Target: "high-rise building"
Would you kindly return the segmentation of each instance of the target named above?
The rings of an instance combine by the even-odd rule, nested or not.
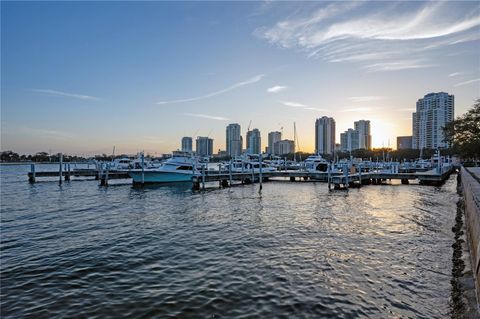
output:
[[[359,148],[361,149],[365,149],[370,150],[371,148],[371,142],[370,125],[370,121],[368,120],[360,120],[354,122],[354,128],[357,132],[358,130],[359,142]]]
[[[260,154],[261,152],[261,140],[260,131],[256,128],[252,130],[247,132],[247,137],[246,135],[247,143],[247,152],[251,154]]]
[[[416,149],[444,147],[448,147],[448,144],[444,140],[443,127],[454,119],[454,96],[444,92],[440,92],[438,93],[429,93],[417,101],[416,106],[416,111],[413,115],[412,120],[412,146]]]
[[[411,149],[412,147],[412,136],[398,136],[397,139],[397,148],[398,150],[405,149]]]
[[[317,119],[315,123],[315,153],[320,154],[332,154],[335,150],[335,121],[333,118],[324,116],[324,117]]]
[[[226,128],[226,151],[228,155],[233,157],[241,155],[242,151],[242,144],[241,129],[240,125],[236,123],[231,123],[233,124],[229,124]]]
[[[352,151],[358,149],[359,149],[359,132],[356,130],[349,128],[351,129],[349,129],[343,133],[341,133],[341,150],[344,151]]]
[[[196,140],[196,154],[199,156],[212,156],[213,154],[213,139],[206,137],[202,137],[198,136]]]
[[[295,144],[293,140],[281,140],[276,142],[275,142],[273,147],[274,149],[274,154],[277,155],[283,155],[288,154],[295,153]]]
[[[281,140],[281,132],[275,131],[268,133],[268,142],[267,153],[274,155],[277,155],[274,147],[275,143]]]
[[[192,137],[183,137],[181,141],[181,151],[186,152],[192,152]]]

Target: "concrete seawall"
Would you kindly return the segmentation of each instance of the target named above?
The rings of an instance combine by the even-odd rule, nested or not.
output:
[[[480,300],[480,167],[470,168],[466,168],[462,167],[461,172],[461,176],[465,210],[465,223],[467,231],[468,244],[470,249],[472,271],[475,279],[477,295],[477,300]]]

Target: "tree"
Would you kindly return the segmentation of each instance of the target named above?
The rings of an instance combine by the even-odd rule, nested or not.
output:
[[[468,112],[449,123],[443,128],[445,138],[443,140],[453,147],[453,152],[463,159],[471,159],[475,160],[480,159],[480,99],[477,99],[472,108]]]
[[[2,151],[1,154],[0,158],[2,162],[17,162],[19,159],[19,154],[16,153],[12,151]]]

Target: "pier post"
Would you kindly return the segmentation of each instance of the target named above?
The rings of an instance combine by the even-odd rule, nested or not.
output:
[[[254,177],[255,179],[254,172],[254,168],[253,164],[249,164],[251,165],[252,179],[252,183],[256,182],[255,181],[255,180]]]
[[[70,163],[65,163],[65,181],[70,181],[70,171],[71,173],[70,167]]]
[[[261,192],[262,188],[262,171],[263,159],[262,154],[259,154],[259,181],[260,185],[259,188],[259,192]]]
[[[362,185],[362,167],[360,163],[358,167],[359,171],[358,172],[359,184]]]
[[[29,182],[31,183],[35,183],[35,164],[31,164],[31,174],[29,178]]]
[[[202,188],[204,191],[205,187],[205,166],[206,165],[202,164]]]
[[[232,186],[232,167],[233,163],[232,159],[230,159],[229,172],[229,185]]]
[[[61,153],[59,153],[59,185],[63,184],[62,183],[62,177],[63,173],[62,172],[63,158],[63,154]]]
[[[347,189],[348,187],[349,182],[348,180],[348,176],[349,172],[348,169],[348,165],[346,162],[343,166],[344,177],[345,179],[345,184],[344,184]]]
[[[327,168],[328,172],[327,170],[328,174],[327,176],[328,182],[328,189],[330,192],[331,188],[331,163],[329,163]]]
[[[144,174],[144,152],[142,152],[141,155],[141,166],[142,174],[141,183],[143,187],[145,181]],[[107,173],[108,175],[108,171],[107,169]]]

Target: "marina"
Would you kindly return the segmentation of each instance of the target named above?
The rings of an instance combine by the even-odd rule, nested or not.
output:
[[[39,177],[57,177],[60,184],[62,180],[69,181],[74,177],[92,177],[100,182],[100,186],[108,186],[108,181],[115,179],[132,179],[132,185],[141,186],[145,184],[167,182],[173,183],[178,182],[191,182],[194,190],[205,189],[205,183],[212,182],[218,182],[221,187],[231,186],[235,183],[248,184],[255,182],[262,182],[277,178],[286,178],[293,182],[297,180],[324,182],[328,183],[330,189],[342,189],[364,185],[379,184],[388,180],[400,180],[402,184],[408,184],[413,180],[418,180],[419,184],[430,185],[438,185],[445,181],[456,168],[448,162],[444,163],[438,161],[435,167],[427,170],[423,167],[416,169],[410,165],[401,165],[397,163],[378,163],[358,164],[356,168],[347,162],[343,163],[341,169],[335,169],[335,165],[325,161],[320,171],[305,165],[305,169],[287,170],[266,168],[265,165],[252,165],[248,167],[235,168],[233,161],[223,166],[219,163],[217,170],[209,169],[207,165],[195,161],[179,158],[172,158],[163,165],[157,168],[142,168],[136,169],[110,170],[107,165],[95,163],[96,168],[88,169],[71,169],[70,163],[59,163],[59,171],[36,171],[35,164],[31,164],[31,169],[27,175],[30,183],[35,183]]]

